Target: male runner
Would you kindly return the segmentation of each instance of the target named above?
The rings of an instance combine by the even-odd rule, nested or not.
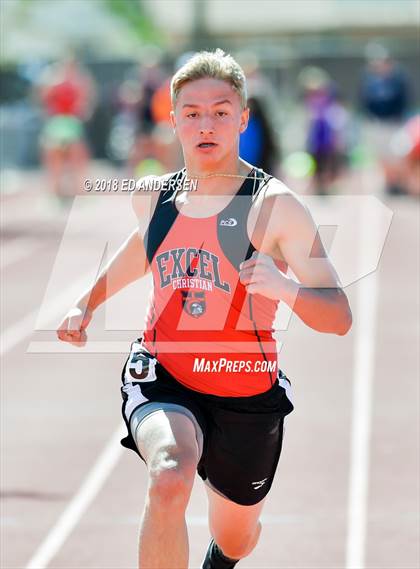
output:
[[[87,293],[81,297],[57,330],[59,339],[81,346],[86,343],[86,329],[96,308],[119,290],[151,270],[154,284],[143,337],[134,342],[122,374],[123,416],[129,433],[121,444],[137,452],[147,465],[149,480],[140,531],[139,562],[140,569],[186,569],[188,565],[188,539],[185,516],[196,470],[205,482],[209,503],[209,526],[213,537],[202,565],[203,569],[231,569],[254,549],[261,531],[260,514],[273,479],[281,451],[284,417],[294,409],[289,396],[290,382],[277,366],[276,345],[272,335],[273,320],[279,301],[286,302],[305,323],[318,331],[345,335],[351,326],[351,312],[337,275],[323,249],[310,214],[297,196],[276,179],[238,158],[239,135],[247,126],[246,90],[244,73],[233,58],[220,50],[195,54],[172,78],[171,89],[173,108],[170,119],[184,151],[185,169],[156,179],[162,184],[161,192],[145,192],[139,187],[132,200],[139,224]],[[197,192],[188,191],[187,181],[198,178]],[[298,280],[285,276],[289,265]]]

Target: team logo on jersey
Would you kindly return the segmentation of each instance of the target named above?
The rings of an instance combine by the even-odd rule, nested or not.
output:
[[[197,318],[201,316],[206,312],[205,292],[181,291],[183,308],[191,317]]]
[[[198,289],[208,291],[212,291],[214,287],[229,293],[231,289],[229,283],[223,280],[220,274],[220,261],[219,257],[210,251],[204,249],[188,248],[177,248],[163,252],[156,256],[156,264],[160,279],[160,285],[162,289],[170,285],[174,289]]]
[[[227,219],[223,219],[221,220],[219,225],[221,226],[225,226],[232,227],[236,226],[238,222],[237,221],[235,218],[229,218]]]

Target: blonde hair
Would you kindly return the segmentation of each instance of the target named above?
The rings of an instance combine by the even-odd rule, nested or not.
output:
[[[188,82],[204,78],[210,78],[227,81],[238,94],[240,98],[242,108],[246,108],[247,102],[246,79],[242,68],[231,55],[227,54],[222,50],[218,48],[214,52],[206,51],[197,52],[175,73],[171,81],[171,101],[174,108],[181,88]]]

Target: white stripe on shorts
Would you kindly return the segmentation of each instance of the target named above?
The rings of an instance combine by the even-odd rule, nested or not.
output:
[[[134,384],[129,382],[124,384],[122,388],[127,395],[128,396],[124,411],[125,411],[125,416],[128,422],[133,411],[136,407],[145,402],[149,401],[143,394],[140,389],[140,385],[132,385]]]
[[[286,392],[286,395],[290,402],[293,404],[293,398],[291,385],[289,381],[280,376],[279,378],[279,382],[280,386],[284,388]]]

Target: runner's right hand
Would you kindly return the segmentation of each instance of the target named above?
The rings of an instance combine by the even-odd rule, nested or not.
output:
[[[79,347],[83,347],[86,343],[87,339],[86,329],[92,318],[93,314],[92,309],[77,307],[71,308],[62,321],[57,330],[57,335],[59,339]]]

